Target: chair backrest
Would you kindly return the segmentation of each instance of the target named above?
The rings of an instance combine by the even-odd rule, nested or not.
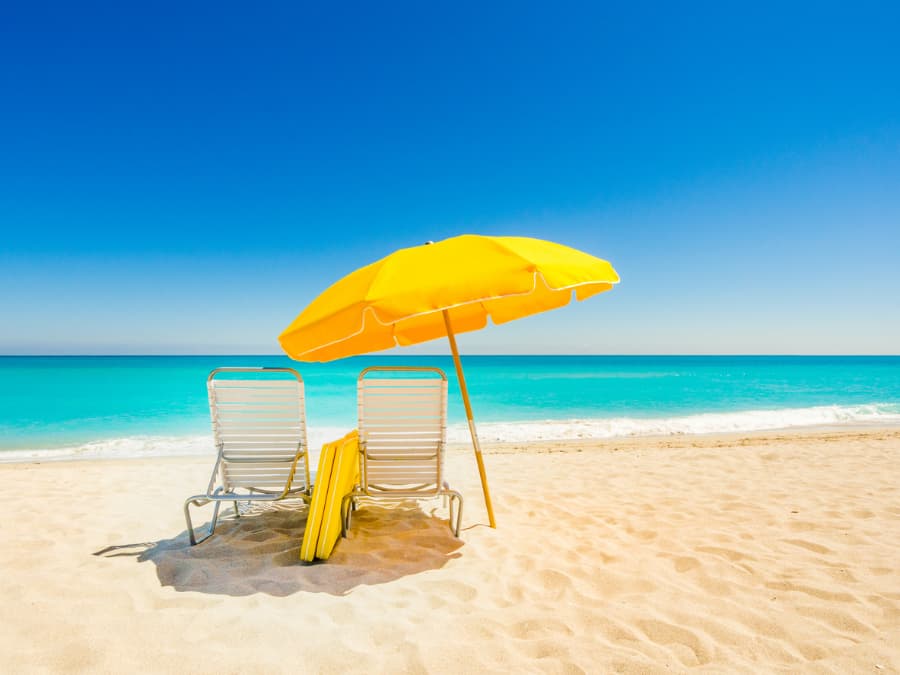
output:
[[[297,461],[292,483],[293,489],[309,487],[309,475],[303,381],[299,373],[289,368],[219,368],[210,373],[207,383],[214,440],[222,455],[220,465],[223,485],[226,491],[237,487],[279,491],[284,489],[299,453],[301,458]]]
[[[373,496],[426,496],[438,493],[442,487],[443,457],[446,440],[447,378],[441,369],[425,367],[379,367],[365,369],[358,378],[358,416],[361,460],[360,477],[362,491]]]

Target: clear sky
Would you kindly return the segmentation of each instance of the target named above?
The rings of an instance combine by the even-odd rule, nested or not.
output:
[[[599,3],[336,3],[213,3],[87,3],[4,3],[0,20],[0,353],[276,353],[276,336],[314,296],[343,274],[399,248],[462,233],[515,234],[557,240],[612,261],[623,279],[619,288],[581,304],[461,337],[461,349],[476,353],[899,353],[900,341],[900,17],[897,3],[627,3],[605,8]],[[447,345],[433,342],[426,350],[443,353]]]

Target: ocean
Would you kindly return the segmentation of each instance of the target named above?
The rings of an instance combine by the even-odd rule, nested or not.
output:
[[[480,437],[484,441],[516,441],[763,430],[795,427],[900,424],[900,356],[468,356],[462,356]],[[0,460],[141,456],[213,453],[206,390],[206,376],[215,366],[291,366],[301,372],[305,382],[310,443],[314,447],[355,427],[355,390],[357,373],[369,365],[435,365],[446,371],[450,381],[449,440],[466,441],[465,417],[450,356],[373,356],[322,364],[298,363],[280,356],[128,356],[0,357]]]

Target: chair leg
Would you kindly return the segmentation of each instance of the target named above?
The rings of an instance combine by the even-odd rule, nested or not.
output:
[[[199,507],[204,505],[207,501],[201,501],[197,498],[190,498],[185,501],[183,509],[186,522],[186,525],[190,543],[193,546],[197,544],[190,515],[190,506],[192,505]]]
[[[189,498],[185,501],[183,509],[186,521],[190,544],[193,546],[203,542],[213,534],[216,525],[221,502],[217,500],[211,500],[205,495],[198,495]],[[211,501],[215,501],[212,518],[206,536],[198,540],[195,535],[190,514],[190,506],[202,507]]]
[[[214,505],[214,509],[212,518],[210,524],[207,537],[212,535],[216,526],[220,508],[221,504],[221,501],[216,501]]]
[[[463,503],[462,497],[460,493],[454,491],[450,491],[445,495],[449,496],[449,523],[455,537],[459,538]],[[454,520],[454,510],[453,506],[455,500],[458,504]]]
[[[341,508],[342,538],[346,538],[350,527],[351,512],[353,503],[352,494],[349,494],[342,497]]]
[[[239,500],[235,500],[234,503],[235,510],[235,514],[236,518],[240,518],[241,516],[239,509]],[[248,488],[248,494],[252,496],[256,491],[253,487]],[[247,499],[247,506],[249,510],[251,504],[251,500]]]

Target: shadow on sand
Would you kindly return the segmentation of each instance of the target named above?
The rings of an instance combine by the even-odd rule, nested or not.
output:
[[[307,515],[306,508],[283,504],[255,505],[244,517],[235,518],[231,509],[225,510],[213,537],[194,547],[190,547],[186,530],[174,538],[153,542],[108,546],[93,554],[104,557],[135,557],[138,562],[152,562],[156,567],[160,583],[180,591],[190,591],[220,595],[243,596],[261,593],[280,597],[305,592],[345,595],[357,587],[387,583],[408,576],[443,567],[448,561],[461,555],[458,550],[464,542],[454,538],[446,520],[435,515],[441,508],[425,514],[412,502],[389,507],[365,504],[355,513],[349,539],[340,539],[329,561],[311,564],[300,563],[299,552]]]

